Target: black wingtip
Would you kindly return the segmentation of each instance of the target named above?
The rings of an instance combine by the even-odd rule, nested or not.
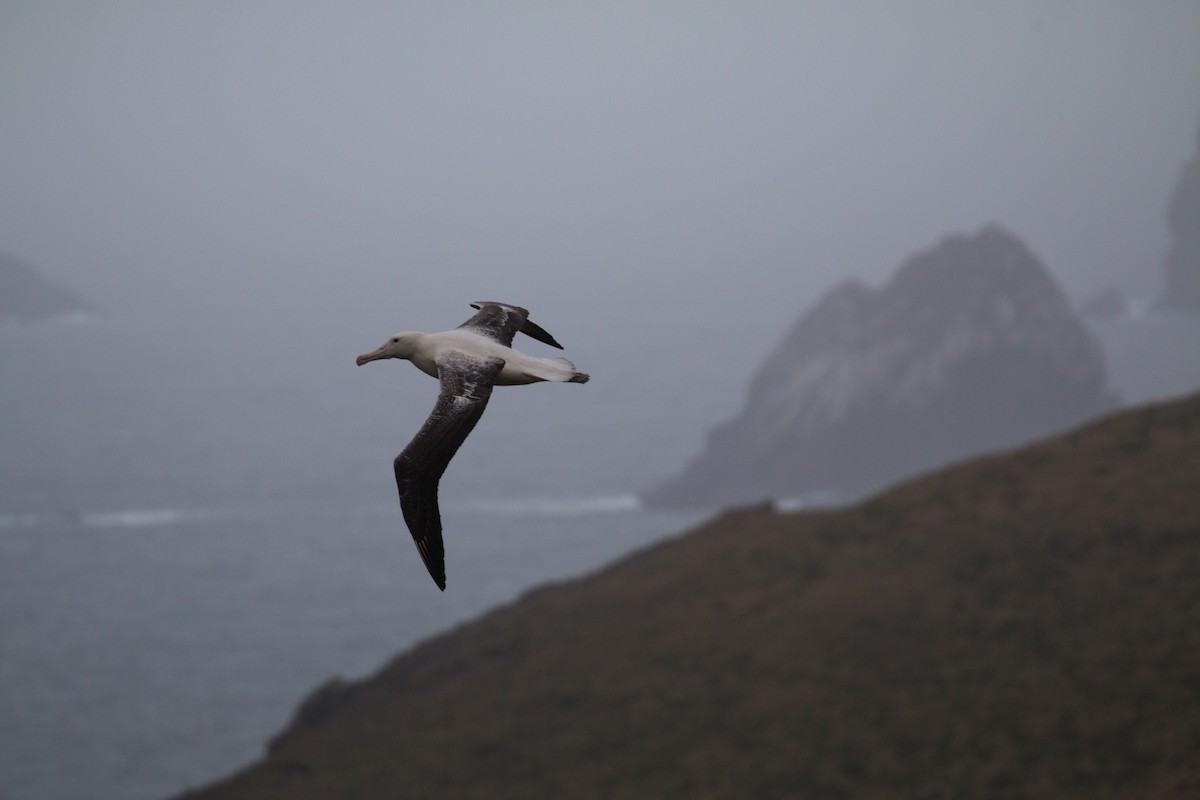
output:
[[[469,304],[472,309],[481,310],[486,306],[497,306],[514,310],[520,313],[524,318],[520,332],[538,341],[558,349],[564,349],[562,345],[550,334],[538,325],[528,319],[529,311],[519,306],[497,301],[474,301]]]
[[[537,324],[527,319],[526,319],[521,328],[521,332],[534,339],[550,346],[560,349],[564,349],[562,345],[551,335]]]

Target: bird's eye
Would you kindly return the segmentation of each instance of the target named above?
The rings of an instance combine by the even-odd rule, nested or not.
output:
[[[393,343],[399,343],[400,339],[399,337],[394,337],[392,340]]]

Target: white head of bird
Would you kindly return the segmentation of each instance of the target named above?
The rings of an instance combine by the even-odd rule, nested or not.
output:
[[[374,351],[358,356],[355,362],[360,366],[371,361],[390,358],[405,359],[411,359],[416,351],[417,341],[423,334],[416,332],[406,331],[397,333],[388,339],[384,344]]]

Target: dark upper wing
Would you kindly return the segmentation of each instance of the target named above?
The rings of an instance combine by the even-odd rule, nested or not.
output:
[[[539,341],[559,349],[564,349],[548,332],[528,319],[529,312],[523,308],[493,301],[476,301],[469,305],[479,311],[459,327],[464,328],[471,328],[510,347],[516,333],[521,332]]]
[[[456,452],[481,417],[492,391],[494,381],[504,364],[504,359],[494,358],[484,362],[453,352],[438,360],[440,392],[432,412],[412,440],[394,460],[394,470],[404,518],[424,562],[439,588],[445,589],[444,547],[437,495],[439,480]]]

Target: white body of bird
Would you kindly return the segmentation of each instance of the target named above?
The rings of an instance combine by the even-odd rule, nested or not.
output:
[[[564,382],[581,382],[573,364],[565,358],[547,358],[531,356],[471,330],[460,328],[436,333],[409,331],[397,333],[375,351],[359,357],[359,365],[376,359],[395,358],[408,360],[428,375],[438,378],[437,360],[450,352],[457,352],[482,362],[492,358],[504,359],[505,364],[495,381],[495,385],[522,385],[541,381]]]
[[[590,376],[577,371],[568,359],[533,357],[510,347],[514,336],[518,331],[554,348],[562,347],[549,333],[528,319],[528,310],[508,304],[484,301],[470,304],[479,311],[455,330],[432,333],[407,331],[395,334],[376,350],[356,357],[357,365],[388,358],[408,360],[425,373],[438,379],[440,387],[437,401],[426,422],[396,458],[393,465],[403,516],[425,565],[440,590],[446,588],[445,553],[437,495],[440,478],[453,457],[480,418],[495,385],[520,385],[544,381],[586,384]]]

